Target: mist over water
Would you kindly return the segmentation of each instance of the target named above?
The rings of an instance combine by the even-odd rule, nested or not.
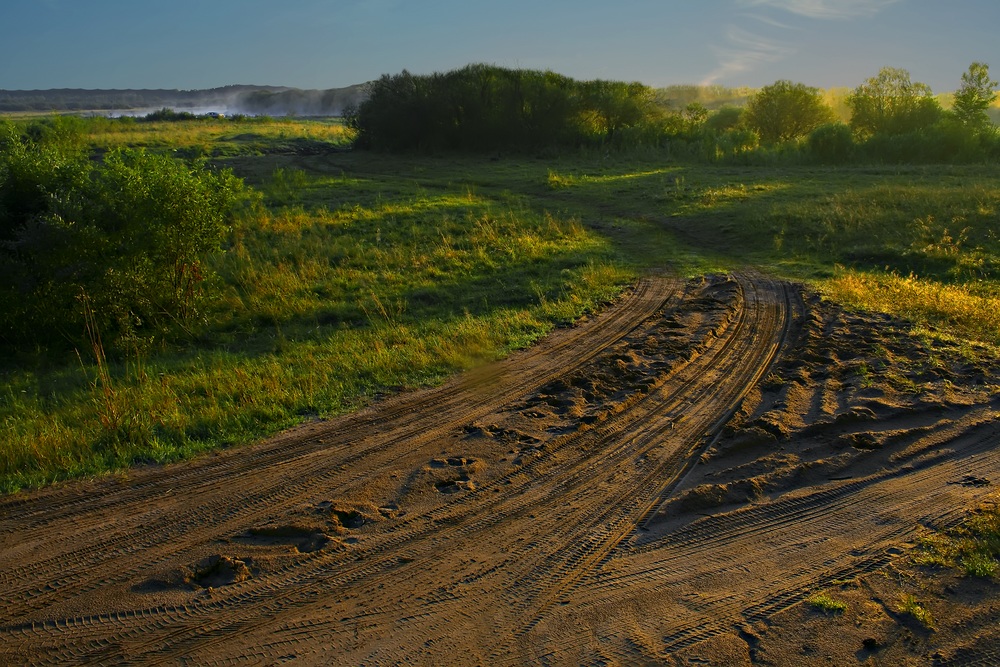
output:
[[[232,86],[218,89],[189,91],[173,90],[78,90],[0,91],[0,111],[66,111],[113,117],[142,117],[166,108],[179,113],[188,113],[198,116],[217,114],[228,116],[240,114],[250,116],[302,116],[321,117],[342,116],[347,109],[360,103],[366,97],[366,88],[363,84],[345,88],[322,90],[305,90],[290,88],[251,86]]]

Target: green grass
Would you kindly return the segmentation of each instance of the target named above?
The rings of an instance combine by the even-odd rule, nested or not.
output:
[[[223,158],[239,155],[260,155],[278,152],[316,152],[349,145],[353,133],[338,119],[308,120],[289,118],[202,119],[190,121],[165,121],[141,122],[131,119],[109,119],[100,117],[87,120],[87,139],[92,146],[101,149],[108,149],[120,146],[142,147],[153,150],[169,151],[186,158],[199,157]]]
[[[811,607],[824,613],[834,615],[844,613],[848,608],[848,604],[840,600],[837,600],[824,593],[820,593],[809,597],[806,601]]]
[[[688,273],[708,267],[755,265],[788,278],[808,281],[828,296],[851,306],[890,313],[956,336],[994,346],[1000,344],[1000,233],[995,226],[1000,204],[1000,168],[993,166],[890,167],[844,167],[836,169],[796,166],[667,165],[655,169],[648,159],[637,165],[616,167],[612,159],[588,171],[577,165],[546,170],[541,199],[560,202],[586,219],[599,220],[612,238],[643,264],[652,265],[664,259]],[[662,235],[670,237],[673,249],[650,251],[650,240],[663,246]]]
[[[911,594],[902,594],[896,607],[896,611],[904,616],[910,617],[926,630],[934,631],[935,627],[935,623],[931,612],[925,607]]]
[[[250,441],[306,419],[349,411],[385,392],[437,383],[454,372],[501,357],[614,298],[636,275],[607,239],[585,228],[575,217],[532,208],[520,197],[478,195],[465,183],[424,183],[407,176],[326,173],[322,159],[317,170],[293,166],[296,157],[280,155],[248,159],[264,171],[259,185],[268,204],[250,212],[232,232],[226,252],[213,259],[215,301],[193,339],[144,356],[126,355],[106,361],[89,349],[63,361],[40,356],[6,369],[0,406],[5,435],[0,453],[0,488],[7,491],[126,468],[137,463],[176,461],[211,449]]]
[[[678,165],[651,151],[609,156],[602,152],[516,157],[390,155],[334,151],[348,136],[340,124],[298,120],[94,124],[87,139],[96,149],[125,144],[206,157],[233,170],[262,194],[262,202],[233,229],[225,252],[212,259],[216,301],[193,336],[142,356],[113,357],[102,370],[89,350],[64,359],[24,350],[0,371],[0,490],[7,491],[126,468],[139,462],[164,462],[250,441],[301,421],[351,410],[385,392],[437,383],[450,374],[530,344],[551,329],[597,308],[645,270],[665,270],[688,276],[755,265],[784,277],[807,281],[835,300],[909,317],[931,332],[968,342],[973,354],[992,355],[1000,340],[997,302],[1000,246],[994,226],[1000,202],[1000,167],[845,167],[837,169],[772,165]]]
[[[950,529],[934,533],[920,540],[914,560],[917,564],[938,567],[957,568],[969,576],[991,578],[996,576],[1000,566],[1000,509],[994,504],[985,506],[970,514],[956,526]]]

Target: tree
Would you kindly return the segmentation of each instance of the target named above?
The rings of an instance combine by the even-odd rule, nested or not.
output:
[[[800,83],[795,83],[785,80],[781,80],[764,87],[749,99],[745,113],[745,121],[750,128],[755,129],[764,143],[773,143],[787,141],[806,135],[819,126],[832,121],[834,117],[831,109],[824,103],[818,90]]]
[[[905,69],[883,67],[877,76],[868,79],[848,96],[847,103],[852,112],[851,127],[862,139],[881,134],[896,135],[908,133],[931,125],[942,117],[942,110],[927,84],[911,81],[909,73]]]
[[[651,116],[654,109],[652,89],[636,82],[628,83],[600,80],[580,83],[584,113],[588,120],[588,124],[601,135],[606,142],[613,142],[617,131],[639,124]]]
[[[977,129],[983,128],[990,122],[986,112],[992,102],[998,97],[994,89],[998,86],[998,82],[990,78],[988,64],[973,62],[961,77],[962,85],[955,95],[953,111],[956,117],[965,125]]]

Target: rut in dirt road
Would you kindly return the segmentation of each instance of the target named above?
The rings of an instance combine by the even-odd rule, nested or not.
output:
[[[767,504],[669,523],[679,488],[713,452],[726,426],[776,363],[809,337],[807,307],[798,288],[754,274],[693,280],[647,279],[605,314],[551,335],[543,344],[434,389],[403,394],[355,414],[295,429],[266,443],[163,469],[138,471],[129,478],[67,485],[0,501],[0,658],[14,664],[231,663],[377,664],[402,662],[464,664],[586,663],[662,658],[790,606],[817,582],[884,564],[891,543],[912,531],[911,515],[944,521],[921,503],[943,494],[941,480],[957,471],[930,457]],[[983,445],[992,435],[987,408],[916,437],[959,443],[964,455],[994,466]],[[859,535],[871,529],[857,509],[888,498],[869,548],[829,540],[831,534]],[[794,546],[799,557],[776,568]]]

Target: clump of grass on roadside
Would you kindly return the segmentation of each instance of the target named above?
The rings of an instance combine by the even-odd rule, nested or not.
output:
[[[913,560],[920,565],[961,569],[967,576],[990,578],[997,576],[1000,565],[1000,507],[995,505],[985,506],[972,513],[956,526],[950,529],[935,533],[922,539],[918,545],[918,550]]]
[[[935,628],[935,623],[931,612],[918,601],[916,597],[910,594],[903,594],[900,598],[899,602],[896,607],[896,611],[904,616],[910,617],[926,630],[933,631]]]
[[[848,607],[847,603],[833,598],[825,593],[818,593],[808,598],[806,601],[811,607],[824,613],[833,615],[840,614],[846,611]]]
[[[945,328],[969,338],[994,345],[1000,344],[1000,298],[994,289],[982,284],[946,284],[926,278],[850,270],[843,270],[821,283],[823,289],[831,298],[855,307],[889,313],[924,325]]]

